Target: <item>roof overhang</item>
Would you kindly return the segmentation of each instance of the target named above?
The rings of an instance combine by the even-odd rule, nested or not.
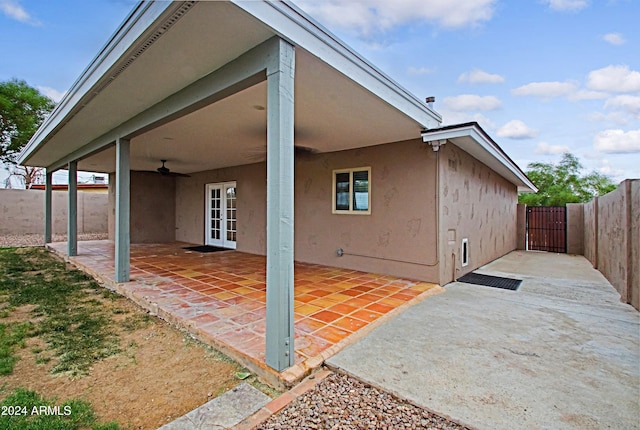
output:
[[[510,182],[517,186],[518,192],[527,193],[534,193],[539,190],[526,175],[486,132],[475,121],[470,123],[458,124],[424,131],[422,135],[423,141],[432,145],[435,150],[442,144],[448,140],[475,158],[483,163]]]
[[[77,156],[78,169],[112,173],[114,166],[113,151],[102,137],[115,135],[122,124],[151,111],[181,91],[272,38],[281,37],[296,47],[296,142],[322,152],[335,151],[417,138],[422,129],[438,127],[442,119],[438,114],[356,53],[298,8],[285,2],[231,0],[223,2],[142,2],[138,4],[22,151],[19,158],[21,164],[57,169],[63,167],[68,160]],[[160,127],[134,135],[131,148],[131,168],[135,170],[155,170],[161,159],[174,160],[173,166],[186,173],[259,161],[246,154],[260,151],[265,144],[266,112],[266,82],[255,82],[251,86],[179,118],[172,118]],[[216,156],[201,157],[204,148]]]

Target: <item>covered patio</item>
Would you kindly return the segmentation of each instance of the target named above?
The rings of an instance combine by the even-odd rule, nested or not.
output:
[[[412,305],[444,290],[435,284],[345,269],[296,262],[294,276],[295,364],[282,372],[278,372],[265,363],[266,303],[266,257],[231,250],[222,252],[203,253],[186,250],[189,244],[177,242],[164,244],[131,244],[131,281],[124,283],[114,283],[114,242],[105,240],[78,242],[78,255],[68,257],[66,241],[47,245],[55,252],[152,313],[184,329],[202,341],[223,351],[271,384],[282,387],[290,386],[347,345],[358,339],[386,320]]]

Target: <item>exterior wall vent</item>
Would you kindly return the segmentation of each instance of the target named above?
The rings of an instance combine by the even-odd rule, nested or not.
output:
[[[469,262],[469,253],[468,238],[464,238],[463,240],[462,238],[461,249],[461,263],[462,267],[468,266]]]

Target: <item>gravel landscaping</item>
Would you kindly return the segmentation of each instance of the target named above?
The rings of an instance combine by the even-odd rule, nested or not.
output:
[[[25,235],[0,235],[0,247],[11,247],[34,246],[44,246],[44,234],[27,234]],[[97,240],[104,240],[108,238],[107,233],[88,233],[84,234],[78,234],[78,241]],[[66,234],[55,234],[51,237],[53,242],[63,242],[67,240]]]
[[[340,374],[332,374],[307,393],[299,397],[278,413],[256,428],[261,430],[280,429],[428,429],[441,429],[450,430],[467,428],[395,397],[390,394],[367,385],[351,377]]]

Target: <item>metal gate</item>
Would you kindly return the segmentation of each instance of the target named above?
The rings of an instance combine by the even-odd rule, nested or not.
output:
[[[567,253],[566,244],[566,207],[527,207],[527,249],[560,253]]]

